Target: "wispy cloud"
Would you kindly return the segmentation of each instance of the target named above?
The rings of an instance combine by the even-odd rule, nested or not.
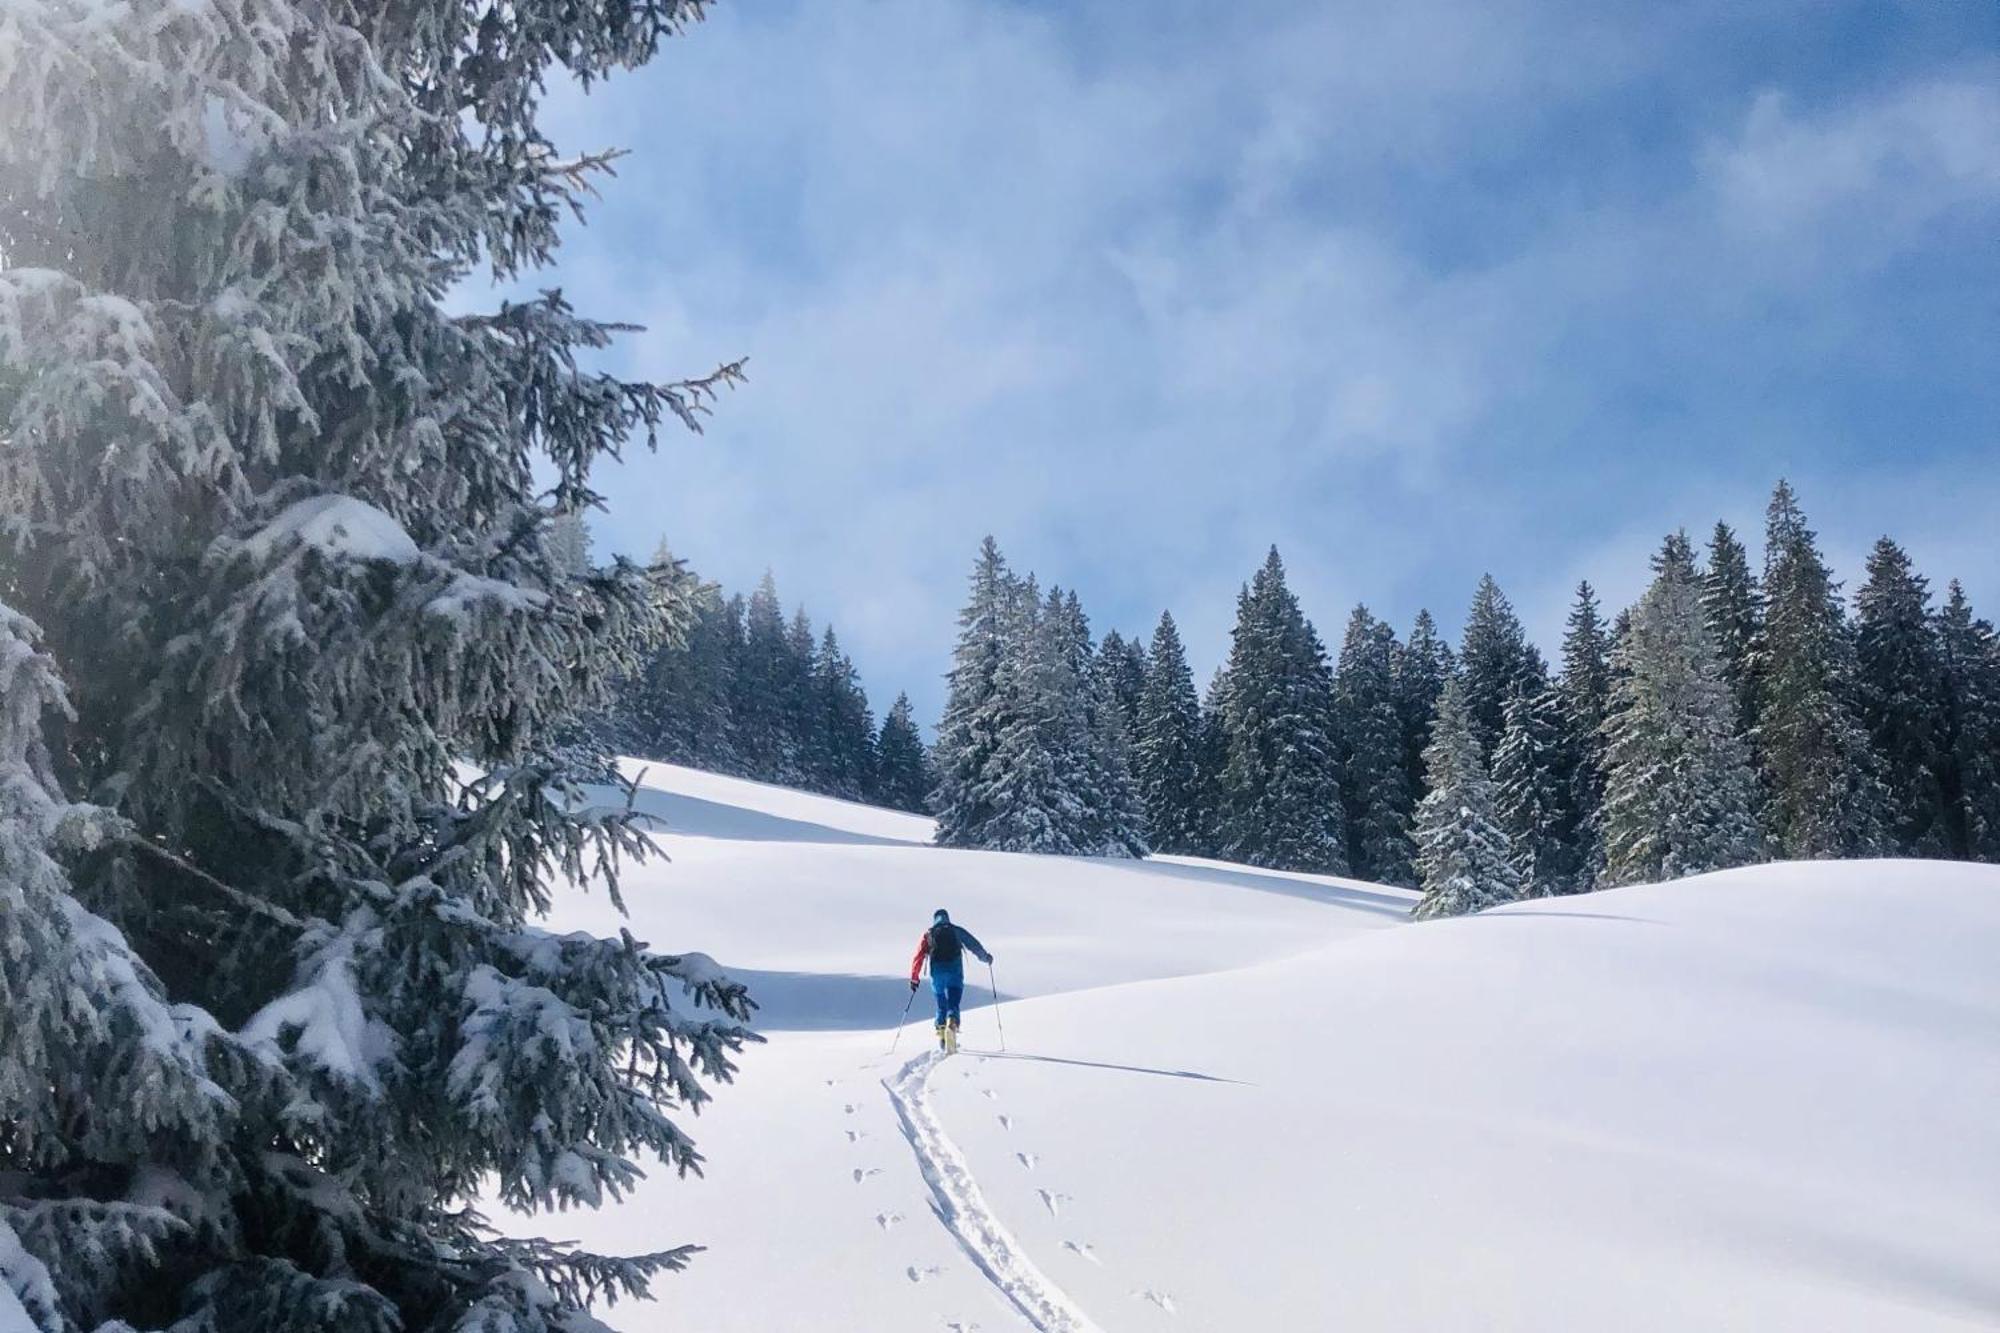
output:
[[[987,530],[1021,563],[1081,589],[1100,627],[1145,628],[1165,605],[1184,623],[1204,673],[1222,650],[1235,586],[1274,540],[1329,636],[1356,599],[1403,623],[1425,602],[1453,623],[1479,572],[1491,568],[1548,634],[1577,576],[1628,594],[1662,530],[1755,514],[1772,477],[1792,473],[1836,550],[1857,552],[1888,522],[1989,602],[2000,600],[1990,501],[1966,481],[1996,461],[2000,393],[1979,366],[1999,329],[1993,304],[1997,62],[1977,54],[1977,18],[1940,5],[1844,46],[1829,7],[1503,3],[1153,5],[864,0],[724,8],[647,72],[559,106],[564,140],[634,148],[560,275],[583,306],[650,325],[619,354],[625,368],[667,375],[747,352],[754,375],[701,442],[676,441],[611,477],[610,542],[640,552],[663,533],[704,571],[741,586],[771,565],[787,595],[836,620],[875,689],[909,686],[932,709],[966,562]]]

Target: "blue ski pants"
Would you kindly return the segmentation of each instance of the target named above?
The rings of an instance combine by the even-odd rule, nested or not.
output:
[[[932,967],[930,978],[937,1008],[936,1025],[941,1027],[947,1024],[957,1025],[960,1017],[960,1008],[965,984],[962,968],[943,970]]]

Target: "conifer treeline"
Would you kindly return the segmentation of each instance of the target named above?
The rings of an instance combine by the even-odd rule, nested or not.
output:
[[[749,597],[727,596],[713,583],[698,584],[690,624],[656,651],[641,674],[627,682],[607,726],[611,743],[619,752],[916,812],[925,811],[935,775],[907,697],[899,694],[878,730],[858,674],[831,625],[818,635],[803,608],[786,618],[770,573]],[[672,563],[663,550],[655,564]]]
[[[1151,848],[1423,887],[1422,915],[1467,911],[1507,899],[1667,878],[1766,859],[1909,855],[2000,861],[2000,642],[1953,582],[1941,609],[1903,551],[1886,537],[1875,547],[1851,615],[1789,486],[1780,483],[1770,503],[1761,576],[1735,533],[1719,523],[1701,556],[1683,533],[1670,536],[1655,559],[1653,585],[1609,625],[1588,582],[1580,585],[1554,669],[1531,642],[1495,580],[1481,579],[1456,653],[1422,612],[1405,640],[1361,606],[1352,613],[1335,663],[1288,587],[1275,549],[1240,596],[1228,660],[1199,703],[1176,624],[1164,615],[1147,649],[1113,632],[1094,650],[1075,594],[1039,594],[1034,580],[1014,577],[989,537],[975,567],[936,752],[941,843],[1025,850],[1138,854]]]

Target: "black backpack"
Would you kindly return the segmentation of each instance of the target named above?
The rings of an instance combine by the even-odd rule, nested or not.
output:
[[[948,967],[958,965],[962,958],[962,948],[955,928],[949,921],[933,924],[928,933],[931,963],[934,968],[941,965]]]

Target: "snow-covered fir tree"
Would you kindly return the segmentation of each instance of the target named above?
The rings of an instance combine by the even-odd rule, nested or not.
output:
[[[1446,683],[1456,671],[1455,655],[1427,610],[1419,610],[1408,638],[1395,655],[1395,678],[1407,789],[1414,796],[1424,790],[1426,768],[1423,754],[1429,742],[1436,705]]]
[[[830,624],[802,660],[812,624],[801,611],[786,621],[775,584],[768,576],[755,597],[759,629],[754,650],[744,622],[749,610],[743,597],[724,599],[719,588],[700,582],[674,561],[663,543],[654,562],[664,577],[685,577],[693,591],[694,615],[684,634],[668,637],[638,674],[620,686],[610,735],[624,753],[777,783],[849,799],[867,799],[874,786],[874,722],[858,673]],[[744,731],[756,737],[747,750],[737,742]],[[774,627],[787,624],[780,638]]]
[[[1759,858],[1761,839],[1754,806],[1754,779],[1744,745],[1735,731],[1735,704],[1707,627],[1691,545],[1676,533],[1655,563],[1656,578],[1627,618],[1614,646],[1613,701],[1606,720],[1606,793],[1601,822],[1605,859],[1603,882],[1613,885],[1658,881],[1748,863]]]
[[[1588,580],[1579,584],[1574,604],[1566,620],[1561,672],[1557,682],[1559,732],[1570,763],[1569,809],[1571,813],[1574,860],[1572,886],[1578,893],[1590,889],[1602,868],[1601,812],[1605,785],[1604,724],[1609,714],[1612,678],[1611,640],[1600,614],[1595,592]]]
[[[974,569],[972,598],[960,619],[961,631],[938,748],[938,841],[945,845],[1069,855],[1144,856],[1143,810],[1131,784],[1123,727],[1115,702],[1100,693],[1087,619],[1076,596],[1053,588],[1044,600],[1034,577],[1015,579],[989,537]]]
[[[1205,794],[1200,754],[1202,719],[1185,651],[1172,615],[1164,612],[1151,640],[1145,686],[1140,699],[1132,751],[1134,779],[1146,819],[1149,842],[1156,851],[1196,855],[1205,849],[1203,830]]]
[[[1453,676],[1439,697],[1430,740],[1425,752],[1428,792],[1418,806],[1416,822],[1417,864],[1422,895],[1412,910],[1418,920],[1461,915],[1517,899],[1522,893],[1507,835],[1498,822],[1495,810],[1496,793],[1477,740],[1461,680]]]
[[[1796,859],[1873,855],[1886,849],[1886,796],[1866,731],[1857,716],[1854,650],[1838,591],[1788,483],[1780,481],[1769,505],[1764,576],[1765,615],[1753,650],[1752,669],[1759,693],[1755,751],[1769,795],[1766,818],[1779,854]]]
[[[786,781],[796,770],[795,740],[798,729],[792,711],[802,698],[799,682],[804,673],[796,662],[773,575],[767,570],[745,607],[743,642],[731,679],[731,710],[735,748],[746,770],[777,782]]]
[[[830,744],[824,732],[827,718],[819,705],[817,679],[817,643],[812,621],[803,607],[797,608],[788,624],[781,661],[779,706],[784,756],[777,781],[783,785],[815,789],[826,764]]]
[[[662,644],[639,675],[620,689],[618,735],[628,754],[725,773],[746,772],[734,746],[733,674],[743,641],[742,599],[725,601],[718,586],[703,583],[694,594],[694,615],[685,637]]]
[[[875,778],[871,799],[888,807],[916,813],[928,813],[936,777],[929,753],[922,740],[907,694],[899,694],[885,716],[875,742]]]
[[[1855,646],[1859,711],[1888,787],[1891,847],[1904,855],[1945,856],[1950,846],[1944,776],[1948,760],[1946,693],[1937,619],[1932,612],[1927,581],[1914,570],[1906,553],[1886,536],[1877,542],[1867,562],[1867,579],[1856,595]]]
[[[1083,775],[1080,797],[1087,816],[1079,841],[1091,854],[1142,857],[1148,853],[1144,811],[1132,779],[1130,739],[1123,709],[1118,699],[1116,673],[1107,674],[1097,670],[1104,657],[1093,650],[1087,617],[1073,589],[1064,595],[1058,628],[1066,641],[1068,666],[1084,709],[1084,734],[1081,740]],[[1118,657],[1128,656],[1121,647]]]
[[[552,517],[549,527],[550,558],[556,571],[574,581],[585,578],[592,568],[592,537],[585,513],[572,509],[559,512]]]
[[[1517,691],[1538,692],[1547,685],[1547,669],[1538,650],[1529,642],[1515,611],[1491,574],[1482,576],[1467,616],[1457,660],[1457,671],[1463,682],[1463,696],[1481,752],[1490,758],[1504,724],[1503,716],[1506,699]]]
[[[1285,582],[1283,563],[1274,547],[1249,587],[1241,593],[1219,716],[1225,753],[1222,775],[1222,855],[1257,866],[1337,874],[1347,871],[1337,754],[1332,734],[1332,685],[1323,644]]]
[[[576,577],[552,546],[552,517],[592,507],[592,464],[670,416],[690,424],[721,376],[672,386],[623,382],[578,364],[615,334],[551,294],[458,315],[445,302],[479,272],[512,283],[546,262],[599,162],[559,156],[535,125],[541,90],[641,63],[700,9],[674,0],[596,8],[521,0],[503,9],[438,0],[346,8],[235,0],[228,4],[32,5],[0,16],[0,477],[8,598],[41,625],[75,707],[53,756],[33,736],[34,716],[61,707],[26,622],[7,615],[0,678],[0,858],[0,976],[0,1227],[10,1296],[42,1329],[568,1332],[593,1326],[585,1308],[686,1262],[683,1248],[620,1261],[493,1232],[473,1206],[485,1193],[520,1211],[594,1205],[623,1191],[652,1157],[684,1172],[701,1161],[675,1112],[698,1109],[744,1039],[745,994],[703,958],[536,927],[557,878],[607,872],[647,847],[630,814],[589,798],[554,743],[689,612],[676,586],[620,559]],[[55,776],[100,808],[65,806]]]
[[[1706,624],[1736,705],[1736,728],[1745,737],[1754,736],[1757,720],[1758,687],[1754,675],[1754,650],[1762,623],[1763,607],[1761,590],[1752,571],[1746,548],[1726,523],[1717,522],[1708,544],[1707,566],[1702,577],[1702,602]]]
[[[1350,617],[1337,662],[1334,693],[1335,730],[1340,760],[1350,874],[1377,882],[1404,885],[1414,884],[1414,849],[1410,831],[1416,797],[1408,783],[1396,671],[1400,647],[1391,628],[1360,605]]]
[[[1225,780],[1228,756],[1228,739],[1225,723],[1228,676],[1226,662],[1212,674],[1201,704],[1201,720],[1196,754],[1201,796],[1198,822],[1199,854],[1219,857],[1227,840],[1229,813]]]
[[[6,1127],[0,1158],[8,1180],[0,1208],[0,1328],[65,1332],[140,1312],[123,1289],[158,1263],[157,1247],[179,1243],[198,1219],[164,1206],[170,1197],[199,1203],[228,1193],[234,1166],[229,1140],[240,1120],[224,1083],[259,1082],[256,1057],[204,1009],[170,1001],[160,981],[112,922],[89,911],[66,867],[120,844],[132,830],[110,810],[67,802],[58,786],[42,725],[66,721],[70,713],[54,662],[39,650],[40,629],[0,604],[0,1120]],[[75,1178],[102,1171],[117,1187],[109,1190]],[[171,1196],[151,1182],[177,1185]]]
[[[2000,638],[1989,623],[1975,616],[1959,582],[1952,581],[1938,621],[1939,646],[1946,705],[1944,787],[1951,854],[1959,858],[2000,862]]]
[[[1106,633],[1098,648],[1095,666],[1099,692],[1115,706],[1119,720],[1127,737],[1137,735],[1140,700],[1144,692],[1149,664],[1143,646],[1137,639],[1127,639],[1114,629]]]
[[[1063,855],[1082,854],[1086,849],[1078,838],[1087,819],[1078,794],[1082,781],[1082,744],[1086,728],[1081,693],[1074,688],[1071,646],[1063,627],[1061,590],[1052,588],[1045,603],[1032,575],[1019,585],[1019,594],[1008,608],[1005,647],[996,673],[994,715],[997,734],[994,750],[980,778],[984,803],[991,809],[974,845],[994,850]]]
[[[1492,761],[1496,818],[1509,839],[1511,858],[1523,896],[1547,896],[1578,891],[1589,886],[1578,882],[1583,872],[1577,844],[1577,821],[1572,800],[1576,785],[1574,757],[1565,742],[1560,692],[1553,686],[1531,694],[1520,690],[1510,697],[1503,712],[1503,730]]]
[[[986,846],[986,829],[994,816],[992,784],[994,760],[1004,723],[999,687],[1000,666],[1007,655],[1010,634],[1025,642],[1025,633],[1018,624],[1025,595],[991,535],[984,539],[971,576],[969,598],[959,617],[959,632],[948,677],[947,703],[939,724],[934,756],[940,777],[933,804],[938,818],[936,841],[945,846]]]
[[[1055,587],[1041,600],[1030,577],[1009,618],[1008,642],[995,679],[1001,732],[985,780],[992,811],[978,845],[996,850],[1065,855],[1143,855],[1145,847],[1136,829],[1119,827],[1114,809],[1116,797],[1103,786],[1102,724],[1093,701],[1087,635],[1074,600]]]
[[[849,800],[864,800],[874,787],[876,762],[874,721],[855,666],[842,651],[833,627],[825,628],[814,663],[813,693],[819,724],[815,730],[817,744],[811,758],[810,789]]]

